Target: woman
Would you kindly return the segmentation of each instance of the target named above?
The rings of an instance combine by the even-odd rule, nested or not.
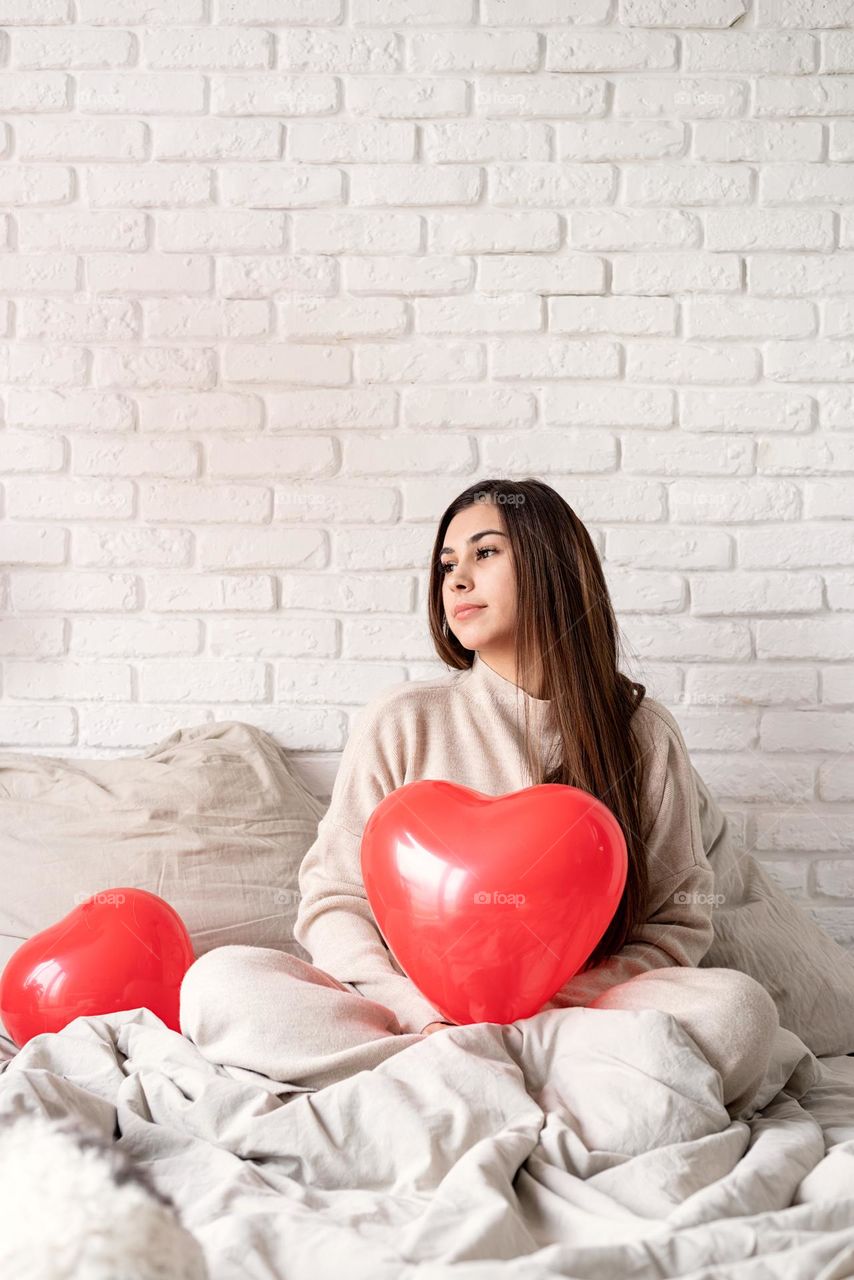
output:
[[[721,1074],[724,1103],[735,1113],[748,1106],[765,1073],[779,1018],[772,998],[754,979],[735,970],[697,967],[713,939],[711,908],[714,877],[702,844],[696,783],[682,734],[669,711],[619,670],[618,630],[598,555],[584,525],[557,492],[540,481],[487,480],[464,490],[441,517],[431,560],[428,608],[433,645],[453,674],[393,686],[360,711],[343,753],[330,805],[299,871],[301,900],[294,934],[314,963],[272,949],[232,946],[211,950],[194,962],[181,987],[181,1027],[207,1057],[236,1069],[259,1071],[299,1088],[317,1088],[378,1062],[448,1024],[401,969],[381,937],[366,896],[360,870],[360,836],[373,809],[389,791],[418,778],[445,778],[497,796],[545,781],[574,785],[595,795],[615,814],[626,839],[629,875],[612,922],[583,968],[544,1007],[653,1008],[674,1014]]]

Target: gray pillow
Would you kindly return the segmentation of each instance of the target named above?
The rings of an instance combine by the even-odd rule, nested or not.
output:
[[[324,808],[290,767],[283,749],[265,731],[243,722],[223,721],[178,730],[140,755],[106,760],[55,758],[19,753],[0,753],[0,971],[21,942],[59,920],[90,894],[116,886],[141,887],[161,896],[177,910],[186,925],[197,956],[217,946],[238,943],[277,948],[308,959],[292,932],[299,902],[298,869],[314,839]]]
[[[828,934],[780,887],[775,883],[751,854],[736,851],[726,818],[695,768],[704,847],[715,874],[715,894],[724,898],[713,905],[714,939],[699,967],[725,967],[740,970],[757,980],[774,999],[782,1026],[796,1034],[816,1056],[840,1055],[854,1052],[854,958]]]

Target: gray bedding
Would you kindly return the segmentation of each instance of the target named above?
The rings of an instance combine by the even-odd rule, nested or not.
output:
[[[20,1108],[82,1117],[142,1163],[204,1247],[212,1280],[401,1280],[417,1272],[419,1280],[468,1280],[657,1277],[829,1280],[854,1273],[854,1058],[817,1059],[793,1033],[781,1030],[753,1119],[733,1122],[721,1101],[720,1078],[676,1020],[663,1012],[577,1009],[547,1011],[516,1024],[460,1026],[426,1037],[375,1069],[314,1092],[295,1092],[264,1077],[238,1077],[205,1061],[191,1043],[144,1009],[76,1020],[60,1033],[38,1036],[0,1068],[0,1117],[12,1117]]]

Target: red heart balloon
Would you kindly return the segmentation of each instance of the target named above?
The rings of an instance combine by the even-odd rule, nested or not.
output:
[[[95,893],[53,925],[24,942],[8,960],[0,980],[0,1013],[10,1036],[20,1048],[35,1034],[59,1031],[77,1016],[94,1016],[146,1006],[171,1028],[179,1032],[179,991],[184,974],[195,958],[189,935],[178,912],[161,897],[141,889],[121,887]]]
[[[453,1022],[510,1022],[535,1013],[581,968],[605,932],[619,904],[627,876],[627,846],[617,818],[594,795],[564,784],[544,784],[494,797],[446,780],[422,780],[402,785],[384,797],[365,823],[361,844],[361,867],[368,900],[383,936],[402,969],[440,1012]]]

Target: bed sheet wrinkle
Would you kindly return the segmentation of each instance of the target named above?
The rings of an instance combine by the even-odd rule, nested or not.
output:
[[[121,1146],[146,1169],[203,1245],[212,1280],[339,1280],[344,1267],[350,1280],[670,1280],[838,1280],[854,1255],[854,1059],[819,1060],[792,1034],[782,1032],[762,1090],[762,1108],[746,1120],[731,1117],[722,1101],[720,1076],[675,1018],[659,1012],[575,1008],[547,1011],[508,1027],[479,1023],[412,1040],[371,1070],[361,1069],[319,1090],[293,1091],[280,1082],[233,1073],[206,1060],[191,1040],[172,1031],[145,1008],[75,1021],[59,1033],[34,1038],[0,1071],[0,1121],[11,1123],[22,1109],[77,1116],[110,1135],[117,1121]]]

